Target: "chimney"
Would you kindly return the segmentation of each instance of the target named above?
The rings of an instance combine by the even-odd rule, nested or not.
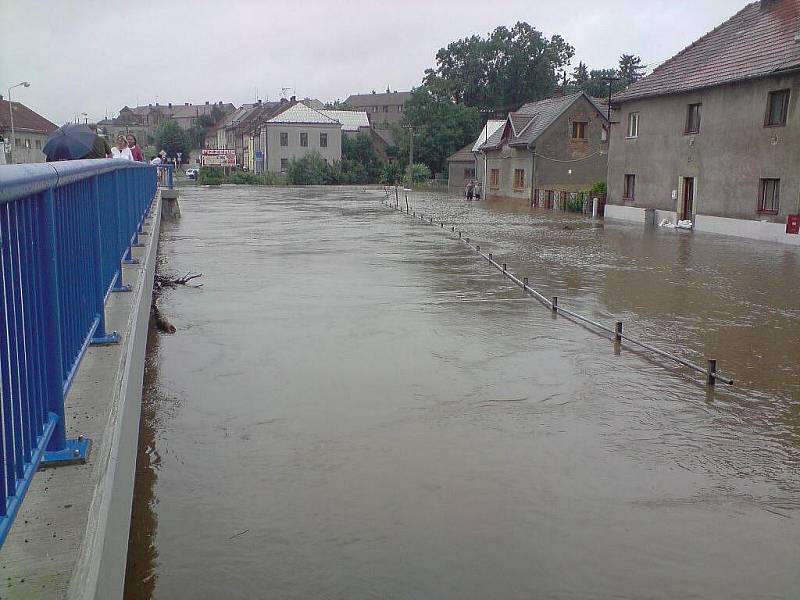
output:
[[[207,106],[209,105],[209,101],[205,101],[205,105]]]
[[[156,107],[159,107],[159,103],[157,101],[155,104]]]
[[[148,107],[152,107],[152,103],[150,103],[149,102]]]
[[[4,100],[3,99],[3,97],[1,93],[0,95],[0,101]]]
[[[771,9],[776,3],[777,5],[777,0],[760,0],[760,8],[762,11]]]
[[[260,106],[262,105],[262,101],[260,98],[258,101],[258,105]]]
[[[296,100],[296,96],[291,96],[290,99],[290,101],[295,102]]]
[[[170,108],[172,107],[172,103],[170,103],[172,102],[168,103],[168,107]]]
[[[190,103],[189,102],[185,102],[185,103],[184,105],[188,107],[189,105],[190,107]]]

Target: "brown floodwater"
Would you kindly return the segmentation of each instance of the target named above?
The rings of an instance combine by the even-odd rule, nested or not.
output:
[[[459,228],[545,295],[559,295],[560,304],[604,322],[624,321],[626,332],[698,363],[712,356],[736,384],[707,388],[700,375],[622,345],[544,308],[450,235],[381,206],[382,191],[341,188],[268,188],[227,186],[182,188],[182,221],[163,225],[161,251],[166,272],[202,271],[203,288],[166,290],[158,304],[178,330],[174,335],[151,334],[126,586],[126,600],[199,598],[360,599],[798,598],[800,588],[800,249],[727,237],[615,224],[506,203],[467,202],[443,195],[412,193],[413,209]]]

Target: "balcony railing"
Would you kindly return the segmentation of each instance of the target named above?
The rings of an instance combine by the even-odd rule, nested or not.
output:
[[[141,226],[156,195],[156,168],[146,164],[119,160],[83,160],[0,167],[0,378],[0,411],[2,415],[0,491],[0,545],[4,541],[38,465],[84,461],[90,442],[87,438],[66,439],[64,401],[89,344],[117,343],[119,335],[106,329],[104,306],[110,292],[131,289],[123,284],[121,262],[132,261],[131,248],[137,245]]]

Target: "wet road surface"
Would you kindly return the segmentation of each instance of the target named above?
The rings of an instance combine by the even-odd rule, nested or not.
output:
[[[414,209],[457,224],[545,295],[603,322],[625,321],[627,332],[698,362],[713,356],[738,385],[708,390],[696,375],[625,348],[615,353],[613,342],[546,310],[456,240],[381,206],[382,192],[330,188],[280,189],[228,187],[182,189],[182,221],[163,229],[161,251],[167,272],[203,271],[203,288],[167,290],[158,305],[179,330],[174,336],[151,336],[126,598],[215,598],[796,598],[800,593],[800,251],[778,245],[604,223],[502,203],[468,203],[444,196],[411,194]]]

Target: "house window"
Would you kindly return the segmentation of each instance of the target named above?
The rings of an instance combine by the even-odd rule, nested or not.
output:
[[[398,105],[397,110],[399,112],[403,112],[403,105]]]
[[[388,113],[389,111],[389,107],[388,105],[384,105],[383,108],[383,112]]]
[[[601,129],[601,142],[606,142],[608,139],[608,129],[606,126],[602,126]]]
[[[327,133],[320,133],[319,136],[319,143],[320,147],[326,148],[328,145]]]
[[[684,134],[696,134],[700,132],[701,107],[701,103],[696,103],[687,105],[687,113]]]
[[[25,147],[26,149],[30,149],[31,146],[30,139],[25,139]]]
[[[299,138],[301,147],[307,147],[308,145],[308,133],[306,132],[301,132]]]
[[[515,169],[514,174],[514,190],[520,190],[524,189],[525,181],[525,173],[524,169]]]
[[[624,177],[624,181],[623,200],[633,201],[635,198],[635,174],[626,174]]]
[[[495,187],[499,187],[499,183],[500,177],[499,169],[490,169],[490,186]]]
[[[574,121],[572,124],[572,139],[585,140],[586,138],[586,122]]]
[[[760,179],[759,193],[758,212],[764,214],[777,214],[779,209],[780,179]]]
[[[280,169],[281,173],[286,173],[286,172],[288,168],[288,159],[284,158],[282,158],[280,164]]]
[[[765,121],[765,126],[773,127],[786,125],[790,92],[788,89],[769,92],[767,110]]]
[[[464,179],[466,180],[470,180],[475,178],[475,169],[473,168],[465,168],[464,171]]]
[[[281,132],[280,135],[280,146],[288,146],[288,132]]]
[[[41,149],[42,146],[41,141],[42,140],[37,140],[36,139],[35,144],[36,149]]]
[[[638,138],[639,112],[631,112],[628,116],[628,123],[627,138]]]
[[[16,137],[14,143],[15,147],[19,147],[21,144],[21,139]]]

